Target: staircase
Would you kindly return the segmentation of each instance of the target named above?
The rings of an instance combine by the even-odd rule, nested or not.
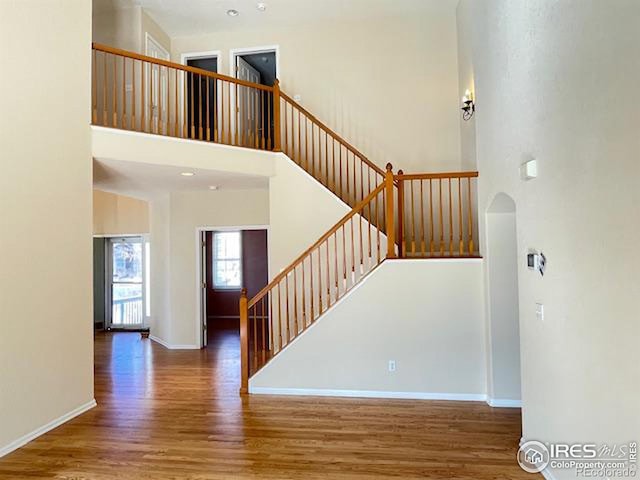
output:
[[[477,214],[474,210],[477,172],[418,174],[393,173],[390,163],[384,171],[282,91],[277,80],[273,86],[259,85],[234,78],[93,43],[92,90],[92,124],[100,126],[267,151],[282,152],[353,209],[278,275],[252,299],[248,299],[244,290],[240,302],[242,378],[241,392],[247,392],[248,379],[324,314],[388,258],[444,258],[477,256]]]

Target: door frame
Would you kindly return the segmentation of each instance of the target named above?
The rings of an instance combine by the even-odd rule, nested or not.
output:
[[[275,53],[276,75],[276,79],[279,79],[280,71],[279,61],[280,57],[279,52],[279,45],[269,45],[265,46],[247,47],[233,48],[229,50],[229,76],[237,79],[236,58],[238,56],[265,53]],[[236,115],[233,115],[230,120],[230,127],[234,133],[238,127],[236,124]],[[235,105],[236,102],[234,89],[231,89],[229,98],[230,102],[230,105]]]
[[[267,230],[267,254],[268,272],[271,272],[269,249],[270,228],[269,225],[240,225],[238,226],[204,226],[196,227],[195,233],[196,257],[196,309],[195,326],[196,330],[197,348],[204,348],[203,327],[203,323],[206,319],[206,311],[203,311],[203,290],[202,286],[206,281],[206,268],[203,270],[204,261],[202,253],[201,237],[203,233],[217,231],[234,231],[257,230]]]
[[[141,252],[142,272],[142,280],[141,285],[142,289],[142,323],[129,329],[134,330],[143,329],[148,327],[147,307],[147,293],[148,281],[146,245],[149,241],[147,234],[127,234],[123,235],[93,235],[107,240],[104,245],[105,253],[105,330],[112,330],[113,304],[112,306],[113,286],[113,262],[111,246],[113,241],[120,239],[124,240],[133,239],[139,239],[142,246]],[[116,327],[127,331],[128,327]]]
[[[280,67],[279,63],[280,59],[279,50],[279,45],[269,45],[265,46],[233,48],[229,50],[229,75],[234,78],[237,78],[237,73],[235,65],[236,64],[235,59],[238,56],[253,54],[268,53],[275,53],[276,73],[276,78],[280,79]]]
[[[150,56],[149,47],[151,43],[166,57],[162,59],[170,62],[171,58],[170,52],[154,37],[150,33],[145,31],[145,55]],[[144,108],[150,107],[150,122],[153,122],[153,114],[151,92],[151,88],[146,88],[144,101],[145,103]],[[146,64],[148,71],[145,72],[150,82],[153,82],[153,64]],[[163,70],[158,65],[158,88],[161,88]],[[165,99],[165,95],[158,94],[159,102],[159,108],[162,108],[162,104]],[[166,72],[166,80],[167,90],[170,90],[170,81],[168,71]],[[168,115],[169,109],[169,105],[166,105],[164,118]],[[158,123],[158,130],[162,129],[158,121]],[[166,120],[168,123],[168,118]]]
[[[220,50],[213,50],[209,51],[183,52],[180,57],[180,64],[187,66],[188,60],[197,59],[216,58],[217,62],[217,73],[220,73],[222,62],[222,55]],[[187,92],[185,86],[185,76],[180,74],[179,81],[179,90],[182,94],[179,97],[179,109],[181,122],[181,126],[185,124],[184,111],[185,113],[184,105],[186,101]],[[217,103],[221,103],[219,99]]]

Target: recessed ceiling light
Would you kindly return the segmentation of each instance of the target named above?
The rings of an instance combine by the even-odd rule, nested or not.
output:
[[[235,17],[239,15],[239,12],[237,10],[233,9],[230,9],[226,12],[228,16]]]
[[[208,189],[213,190],[218,190],[219,186],[215,185],[212,185],[208,187],[210,188]]]
[[[265,11],[267,7],[265,3],[261,2],[259,2],[258,4],[257,2],[256,8],[261,11]]]
[[[195,175],[195,173],[193,172],[182,172],[179,174],[186,177],[190,177]]]

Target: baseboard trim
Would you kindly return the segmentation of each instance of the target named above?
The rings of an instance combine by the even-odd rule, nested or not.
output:
[[[50,422],[23,436],[9,444],[3,447],[0,447],[0,458],[20,448],[40,436],[50,431],[76,417],[97,406],[95,399],[92,400],[78,407]]]
[[[160,338],[153,335],[149,335],[149,339],[159,344],[168,349],[175,350],[190,350],[199,349],[201,348],[195,345],[183,344],[170,344]]]
[[[417,392],[374,391],[364,390],[349,390],[315,389],[281,388],[261,387],[257,387],[249,385],[249,394],[279,395],[302,396],[319,396],[369,398],[402,399],[433,400],[468,401],[473,401],[477,402],[486,401],[486,395],[482,394],[437,393]]]
[[[492,407],[497,408],[522,408],[522,401],[513,399],[501,399],[487,398],[487,404]]]

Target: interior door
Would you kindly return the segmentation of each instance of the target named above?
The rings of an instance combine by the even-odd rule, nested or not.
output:
[[[202,346],[205,347],[208,345],[208,331],[207,324],[208,320],[207,311],[207,274],[208,270],[207,259],[207,252],[206,231],[201,231],[200,235],[201,255],[200,253],[201,265],[200,271],[201,305],[202,338]]]
[[[258,126],[261,113],[261,108],[259,91],[253,88],[245,87],[239,87],[238,96],[238,117],[239,123],[238,128],[239,138],[242,145],[249,146],[257,146],[257,140],[259,136]],[[236,56],[236,78],[254,83],[261,83],[260,73],[240,56]]]
[[[168,81],[168,68],[153,64],[148,64],[149,71],[148,76],[150,84],[147,90],[147,104],[152,131],[156,133],[168,132],[168,92],[169,88]],[[169,60],[169,53],[151,37],[147,37],[146,51],[146,55],[155,58],[165,60]]]
[[[144,323],[144,297],[145,293],[144,284],[144,245],[141,237],[129,237],[125,238],[114,238],[109,240],[108,261],[108,271],[110,287],[109,294],[110,294],[109,328],[142,328]]]

